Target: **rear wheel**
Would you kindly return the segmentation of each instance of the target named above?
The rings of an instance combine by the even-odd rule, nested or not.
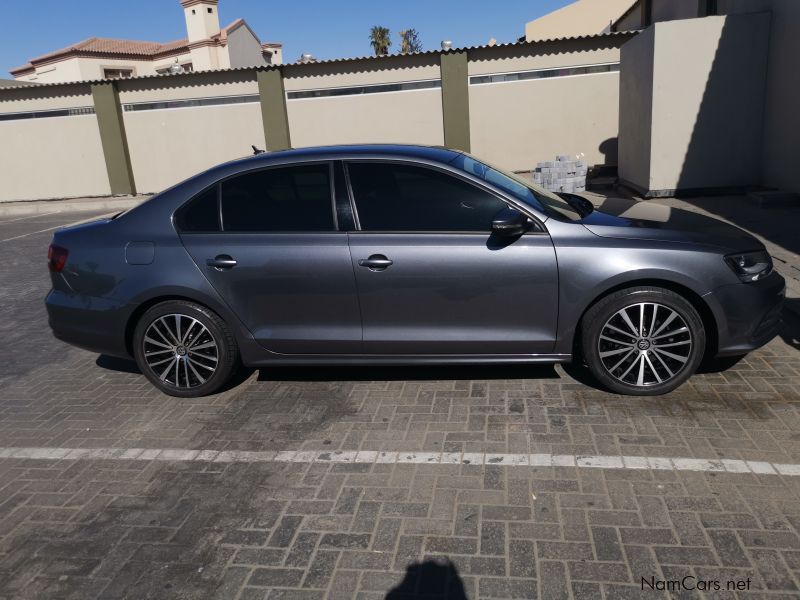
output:
[[[582,328],[582,348],[584,357],[591,372],[606,388],[618,393],[632,395],[658,395],[672,391],[686,381],[697,369],[703,357],[706,340],[701,318],[689,301],[671,290],[655,287],[636,287],[619,291],[600,300],[584,316]]]
[[[237,367],[239,356],[238,349],[234,336],[221,318],[204,306],[186,301],[167,301],[156,305],[146,311],[137,324],[133,342],[135,359],[142,372],[158,389],[169,395],[181,397],[199,397],[216,392],[229,380]]]

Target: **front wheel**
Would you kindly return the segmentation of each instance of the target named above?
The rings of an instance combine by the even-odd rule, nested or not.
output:
[[[697,369],[703,357],[706,340],[702,319],[689,301],[668,289],[647,286],[624,289],[603,298],[588,310],[582,322],[582,345],[583,355],[593,376],[612,392],[629,395],[658,395],[670,392],[685,382]]]
[[[156,305],[146,311],[137,324],[134,334],[133,342],[135,359],[142,372],[158,389],[169,395],[181,397],[201,397],[216,392],[229,380],[236,368],[239,358],[238,349],[234,336],[221,318],[204,306],[186,301],[167,301]]]

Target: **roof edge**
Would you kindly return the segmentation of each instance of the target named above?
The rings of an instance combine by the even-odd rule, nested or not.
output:
[[[460,53],[478,50],[519,47],[578,41],[633,37],[639,34],[639,30],[632,30],[571,37],[554,38],[545,40],[521,41],[510,42],[502,44],[461,47],[448,50],[432,50],[413,53],[396,53],[387,55],[340,58],[315,61],[312,65],[322,65],[345,64],[361,61],[370,61],[393,60],[404,57],[417,56],[435,56],[447,53]],[[239,72],[247,70],[274,70],[286,67],[302,67],[307,66],[296,63],[287,63],[282,65],[255,66],[199,71],[181,74],[150,74],[125,79],[125,81],[138,81],[161,77],[189,77],[197,75],[212,73]],[[83,80],[67,82],[41,83],[38,87],[65,85],[102,83],[108,80]]]

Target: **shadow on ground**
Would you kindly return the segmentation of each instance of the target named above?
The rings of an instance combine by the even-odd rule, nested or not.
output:
[[[408,566],[403,580],[386,594],[386,600],[413,600],[417,599],[436,600],[466,600],[467,596],[463,583],[455,566],[449,560],[441,562],[432,560],[428,560],[421,563],[417,562]]]
[[[259,369],[259,381],[330,381],[343,382],[354,381],[358,382],[373,381],[431,381],[454,380],[495,380],[518,379],[558,379],[559,375],[555,371],[554,365],[475,365],[453,366],[353,366],[301,367],[272,367]]]
[[[351,382],[394,381],[494,380],[536,379],[551,380],[561,378],[552,364],[499,364],[495,365],[397,366],[349,366],[345,365],[325,366],[267,367],[259,369],[257,380],[261,382]],[[800,299],[789,298],[783,313],[783,321],[779,334],[785,343],[795,349],[800,349]],[[582,360],[562,364],[563,371],[574,380],[593,389],[608,392],[591,374]],[[711,374],[725,372],[739,363],[743,356],[706,358],[698,369],[697,374]],[[107,370],[132,374],[142,374],[134,361],[102,355],[96,359],[96,365]],[[238,387],[252,376],[256,369],[243,368],[223,387],[223,392]]]
[[[800,236],[797,232],[797,223],[800,216],[800,209],[792,207],[759,208],[742,197],[719,196],[721,197],[685,197],[680,200],[730,222],[736,226],[751,232],[788,251],[795,254],[800,254]]]
[[[796,298],[788,298],[782,314],[782,320],[780,336],[785,343],[796,350],[800,350],[800,315],[800,299]]]
[[[104,355],[99,355],[95,362],[95,364],[100,368],[112,371],[134,374],[142,374],[135,361],[121,358]]]

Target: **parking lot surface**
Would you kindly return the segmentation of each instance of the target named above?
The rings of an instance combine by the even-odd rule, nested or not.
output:
[[[50,286],[44,258],[53,228],[94,215],[62,213],[0,219],[0,303],[0,598],[536,598],[620,598],[697,597],[798,598],[800,590],[800,328],[789,312],[780,337],[726,370],[701,374],[667,397],[623,398],[591,388],[581,369],[554,367],[267,369],[242,375],[237,385],[216,396],[186,401],[156,393],[132,363],[98,356],[65,345],[51,337],[42,300]]]

